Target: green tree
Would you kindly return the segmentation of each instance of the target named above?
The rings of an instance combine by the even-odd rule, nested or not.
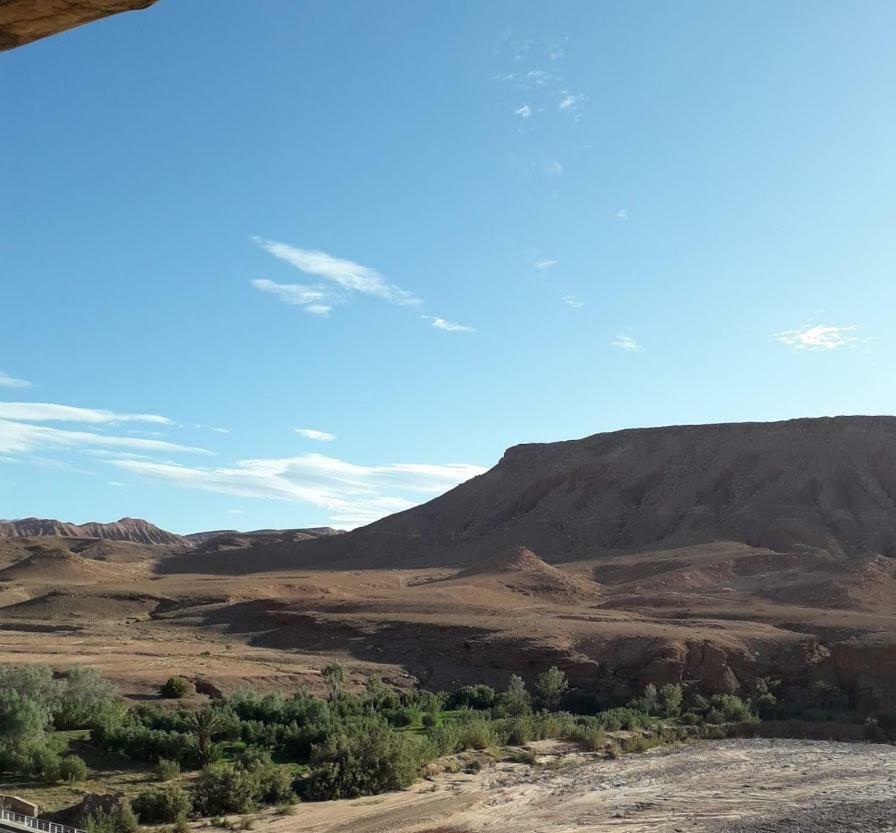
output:
[[[520,717],[530,712],[531,708],[531,697],[522,678],[514,674],[509,679],[506,691],[501,694],[499,702],[504,713],[510,717]]]
[[[651,683],[646,686],[640,701],[640,706],[642,710],[648,714],[656,714],[659,709],[659,694],[656,686]]]
[[[560,699],[568,688],[568,680],[565,673],[556,666],[552,667],[538,676],[536,686],[536,690],[542,700],[549,709],[556,709]]]
[[[96,669],[87,667],[76,667],[65,673],[60,682],[59,704],[54,715],[54,722],[59,729],[81,728],[106,717],[121,716],[125,708],[118,698],[118,688],[114,683],[103,678]]]
[[[679,716],[683,700],[683,692],[680,684],[666,684],[659,691],[659,699],[661,704],[663,716],[671,718]]]

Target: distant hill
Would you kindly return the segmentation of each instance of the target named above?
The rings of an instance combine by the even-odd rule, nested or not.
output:
[[[342,531],[329,527],[313,527],[311,528],[285,529],[264,529],[241,532],[236,529],[207,531],[192,533],[182,536],[185,541],[194,546],[199,547],[220,538],[220,542],[240,540],[240,546],[248,546],[251,542],[269,538],[296,540],[304,540],[322,536],[343,534]]]
[[[90,538],[158,545],[178,545],[184,543],[184,539],[180,536],[162,529],[145,520],[126,517],[111,523],[95,523],[76,524],[50,519],[32,518],[18,520],[0,521],[0,537],[26,537],[53,536],[69,538]]]
[[[293,548],[293,564],[315,566],[410,567],[468,563],[523,544],[551,563],[612,551],[626,552],[731,541],[780,552],[804,549],[822,550],[838,556],[872,555],[896,557],[896,417],[853,416],[764,423],[740,423],[623,430],[564,442],[512,446],[495,467],[433,500],[336,538],[317,540]],[[280,550],[272,558],[279,567],[287,560]]]

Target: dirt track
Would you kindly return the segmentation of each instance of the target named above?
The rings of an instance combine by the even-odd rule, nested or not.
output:
[[[538,767],[504,763],[475,775],[442,775],[405,793],[349,801],[303,806],[297,816],[272,822],[269,829],[282,833],[480,833],[677,833],[891,833],[896,830],[896,748],[890,746],[818,742],[751,740],[714,742],[671,751],[660,750],[615,760],[588,761],[579,755],[556,758]]]

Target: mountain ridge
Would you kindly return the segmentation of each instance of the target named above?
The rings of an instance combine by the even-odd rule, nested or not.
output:
[[[0,537],[41,537],[52,536],[70,538],[101,539],[156,545],[184,545],[184,537],[167,531],[143,519],[126,517],[110,523],[90,522],[78,524],[51,519],[30,517],[23,519],[0,521]]]
[[[428,566],[465,563],[513,546],[527,546],[549,562],[585,557],[594,552],[680,547],[722,541],[736,541],[781,552],[814,548],[845,557],[868,553],[896,557],[896,416],[840,416],[765,422],[728,423],[627,429],[553,443],[528,443],[510,447],[493,468],[426,503],[338,537],[311,542],[295,552],[300,563],[381,567]]]

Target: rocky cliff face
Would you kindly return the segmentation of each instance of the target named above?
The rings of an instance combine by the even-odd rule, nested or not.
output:
[[[68,538],[94,538],[112,540],[129,541],[137,543],[157,545],[179,545],[185,543],[180,536],[162,529],[142,519],[124,518],[112,523],[96,523],[74,524],[51,519],[27,518],[13,521],[0,521],[0,537],[29,537],[56,536]]]
[[[749,423],[625,430],[566,442],[522,445],[509,449],[496,467],[430,502],[335,539],[313,542],[300,557],[395,567],[469,562],[509,546],[526,545],[550,562],[603,552],[686,546],[728,540],[781,552],[810,548],[848,557],[873,554],[896,557],[896,417],[839,417],[771,423]]]
[[[8,50],[57,33],[121,12],[144,9],[154,4],[157,0],[0,0],[0,50]]]

